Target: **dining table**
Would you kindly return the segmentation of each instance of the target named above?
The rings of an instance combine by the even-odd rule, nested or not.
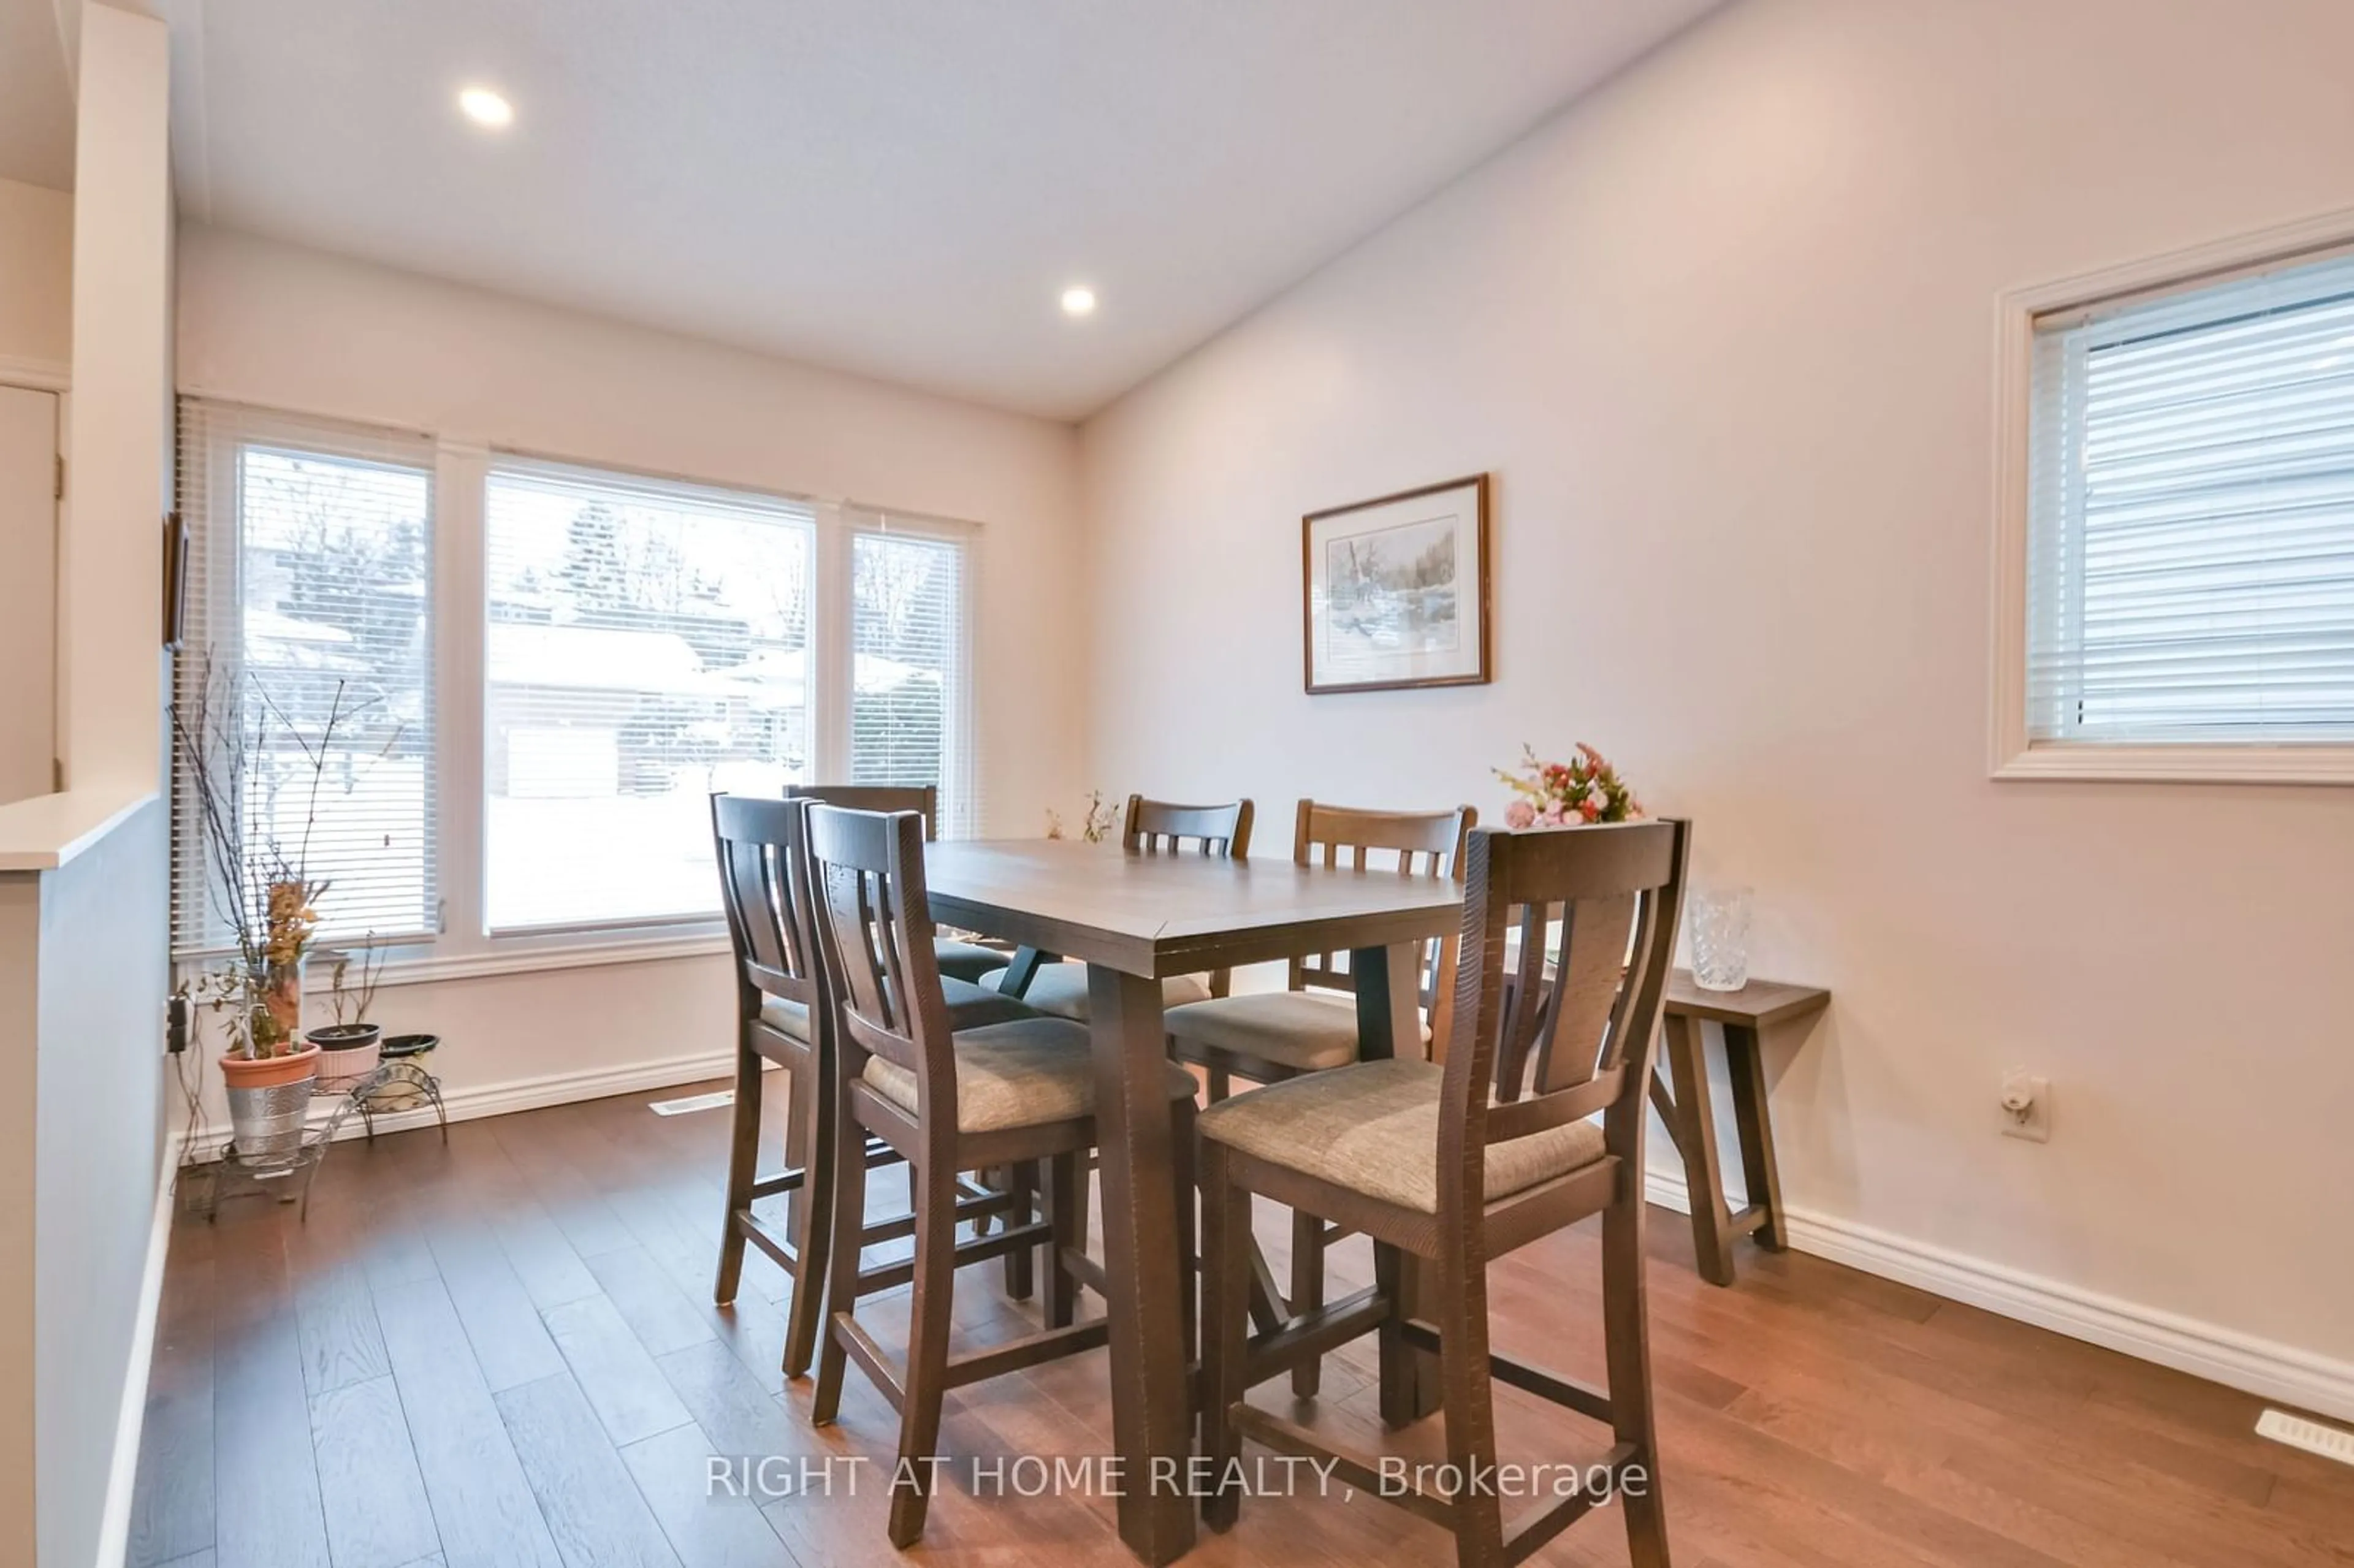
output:
[[[1096,1095],[1119,1533],[1135,1556],[1156,1566],[1182,1556],[1193,1542],[1196,1500],[1187,1485],[1193,1422],[1181,1300],[1191,1264],[1171,1242],[1179,1235],[1161,981],[1172,977],[1319,954],[1347,952],[1354,979],[1361,1055],[1371,1058],[1424,1050],[1416,1001],[1423,944],[1456,930],[1462,916],[1455,884],[1369,870],[1181,853],[1129,853],[1113,846],[1046,840],[941,842],[927,846],[925,876],[934,918],[1026,950],[1085,963]],[[1437,1404],[1436,1358],[1384,1335],[1381,1378],[1382,1414],[1394,1423],[1426,1414]],[[1408,1312],[1424,1313],[1428,1282],[1409,1272],[1399,1287]]]

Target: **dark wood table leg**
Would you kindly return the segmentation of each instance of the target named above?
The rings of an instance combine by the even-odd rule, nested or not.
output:
[[[1058,961],[1056,956],[1031,948],[1021,948],[1016,950],[1003,973],[1000,976],[997,989],[1002,993],[1019,998],[1024,996],[1043,964]]]
[[[1734,1233],[1723,1186],[1700,1022],[1671,1013],[1663,1020],[1667,1064],[1672,1086],[1675,1140],[1683,1160],[1699,1272],[1705,1280],[1719,1286],[1732,1286],[1735,1277],[1732,1251]]]
[[[1744,1188],[1749,1208],[1740,1219],[1762,1247],[1778,1252],[1787,1246],[1777,1167],[1772,1137],[1759,1032],[1746,1025],[1724,1024],[1731,1094],[1744,1175]]]
[[[1419,943],[1352,950],[1351,969],[1355,979],[1361,1060],[1424,1054],[1417,1005],[1419,987]],[[1380,1407],[1385,1423],[1402,1426],[1438,1410],[1443,1397],[1438,1357],[1406,1344],[1401,1335],[1392,1332],[1380,1336]],[[1381,1260],[1383,1273],[1394,1278],[1396,1305],[1404,1315],[1427,1321],[1437,1321],[1436,1270],[1416,1266],[1416,1259],[1403,1254]]]
[[[1158,1568],[1190,1549],[1195,1520],[1182,1480],[1192,1442],[1181,1295],[1186,1271],[1173,1239],[1179,1237],[1172,1124],[1165,1072],[1165,1034],[1160,982],[1090,964],[1088,973],[1107,1280],[1114,1445],[1123,1473],[1118,1512],[1120,1537],[1140,1560]]]

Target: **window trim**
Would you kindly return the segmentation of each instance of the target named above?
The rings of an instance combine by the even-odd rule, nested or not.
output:
[[[622,480],[760,496],[811,508],[815,514],[815,652],[838,632],[842,657],[850,651],[851,542],[858,529],[853,514],[877,514],[896,519],[894,530],[953,540],[961,549],[960,701],[970,714],[985,675],[977,664],[981,550],[986,524],[751,483],[690,476],[394,424],[256,405],[189,386],[177,396],[296,425],[338,426],[419,439],[430,449],[433,519],[432,678],[436,716],[433,830],[441,929],[426,940],[385,946],[381,985],[395,987],[563,969],[701,958],[730,951],[723,915],[644,917],[493,932],[486,918],[487,829],[483,768],[487,709],[487,489],[492,469],[504,461],[606,473]],[[839,743],[832,756],[848,764],[850,688],[826,683],[813,694],[813,738]],[[978,809],[981,762],[977,734],[967,717],[965,751],[955,762]],[[183,974],[217,964],[223,954],[204,951],[176,960]]]
[[[2035,334],[2038,320],[2202,286],[2354,246],[2354,207],[2076,276],[2007,290],[1997,299],[1991,634],[1988,776],[1997,781],[2073,780],[2275,784],[2354,784],[2354,744],[2256,744],[2213,740],[2141,744],[2033,740],[2030,733],[2028,692],[2031,441]]]

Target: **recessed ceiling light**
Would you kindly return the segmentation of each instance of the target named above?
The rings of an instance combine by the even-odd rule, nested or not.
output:
[[[494,90],[480,87],[469,87],[458,94],[458,102],[462,112],[476,124],[488,128],[505,128],[514,120],[514,110],[509,101]]]
[[[1097,297],[1092,289],[1083,286],[1075,286],[1066,290],[1061,296],[1061,307],[1066,314],[1074,317],[1083,317],[1093,313],[1097,307]]]

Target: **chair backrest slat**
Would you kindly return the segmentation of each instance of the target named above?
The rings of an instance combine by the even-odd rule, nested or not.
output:
[[[1129,853],[1168,854],[1196,853],[1205,857],[1246,860],[1256,808],[1249,798],[1220,805],[1193,805],[1155,800],[1132,793],[1124,810],[1122,849]],[[1222,969],[1209,972],[1209,987],[1213,996],[1225,997],[1231,990],[1231,969]]]
[[[854,1079],[863,1070],[867,1054],[879,1055],[916,1075],[921,1117],[945,1116],[952,1130],[956,1113],[952,1044],[926,892],[921,819],[914,810],[886,814],[813,803],[808,806],[807,842],[822,959],[838,985],[843,1076]]]
[[[787,786],[784,798],[812,801],[847,809],[885,813],[913,811],[920,814],[926,841],[938,839],[938,789],[934,786],[820,784]]]
[[[801,808],[781,800],[723,794],[711,796],[714,841],[727,926],[737,967],[742,1006],[757,1012],[760,994],[777,996],[814,1009],[819,1003],[820,980],[804,862]]]
[[[1437,811],[1397,811],[1340,807],[1303,798],[1297,807],[1293,861],[1299,865],[1368,872],[1393,869],[1374,855],[1394,855],[1394,873],[1404,878],[1459,878],[1462,852],[1478,813],[1469,805]],[[1451,938],[1425,944],[1418,967],[1420,1000],[1435,1019],[1451,1004],[1456,943]],[[1323,989],[1354,992],[1354,979],[1337,952],[1296,957],[1289,964],[1288,983],[1291,990]]]
[[[1646,1098],[1688,860],[1689,824],[1666,820],[1552,831],[1475,832],[1467,853],[1460,969],[1444,1059],[1446,1078],[1438,1171],[1442,1213],[1462,1217],[1479,1208],[1486,1147],[1602,1112],[1607,1150],[1639,1171]],[[1534,1068],[1533,1096],[1518,1098],[1525,1070]],[[1548,935],[1558,922],[1559,951],[1548,959]],[[1519,948],[1508,979],[1507,953],[1516,934]]]
[[[1153,800],[1133,793],[1126,804],[1121,844],[1128,853],[1195,853],[1213,857],[1246,859],[1254,813],[1254,803],[1247,798],[1224,805],[1191,805]]]

